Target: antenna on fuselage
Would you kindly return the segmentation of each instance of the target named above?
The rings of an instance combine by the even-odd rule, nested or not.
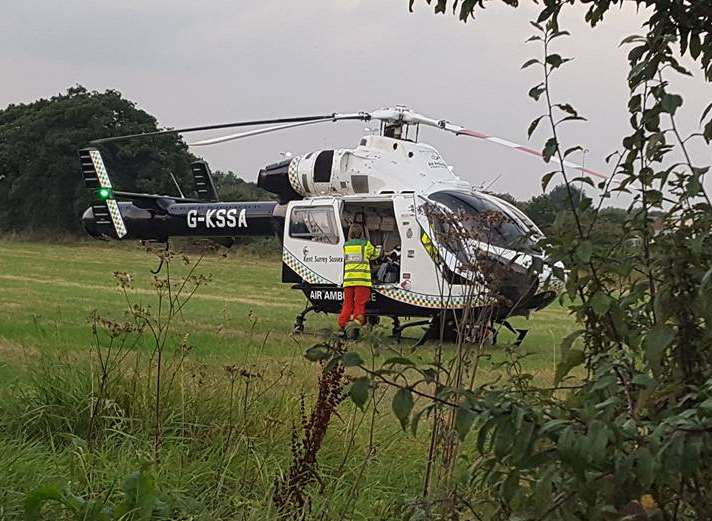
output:
[[[184,194],[183,193],[177,180],[172,171],[169,171],[170,176],[174,183],[176,187],[181,198],[185,198]]]
[[[479,191],[488,191],[502,176],[502,174],[498,174],[496,177],[485,186],[481,184]]]

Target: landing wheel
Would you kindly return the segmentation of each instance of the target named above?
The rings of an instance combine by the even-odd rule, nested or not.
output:
[[[295,317],[295,322],[293,326],[293,330],[292,330],[294,334],[300,334],[304,332],[304,324],[306,319],[306,315],[310,312],[315,310],[315,306],[308,306]]]
[[[398,343],[402,338],[402,333],[405,329],[415,327],[425,326],[429,326],[431,322],[431,319],[420,320],[403,323],[396,317],[392,317],[393,321],[392,335]],[[421,338],[421,340],[416,346],[420,345],[425,338]],[[427,329],[426,332],[427,335]]]
[[[396,341],[396,342],[400,342],[402,337],[402,330],[400,321],[398,317],[394,316],[395,317],[391,317],[393,322],[392,329],[392,335]]]

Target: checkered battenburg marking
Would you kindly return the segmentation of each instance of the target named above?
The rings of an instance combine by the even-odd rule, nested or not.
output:
[[[305,191],[300,182],[298,174],[298,166],[300,162],[300,158],[294,158],[290,163],[288,169],[288,178],[291,185],[296,192],[303,196],[307,195]]]
[[[422,294],[397,288],[385,288],[373,287],[374,291],[381,294],[386,297],[399,302],[416,306],[434,309],[446,307],[450,309],[463,308],[466,304],[468,298],[464,296],[432,295]],[[324,278],[308,268],[295,256],[285,249],[283,249],[283,261],[296,273],[305,281],[311,284],[336,284]]]
[[[296,273],[305,281],[311,284],[335,284],[335,283],[319,275],[308,268],[292,254],[287,250],[283,248],[283,261]]]
[[[90,156],[101,187],[106,188],[111,188],[112,186],[106,169],[101,156],[100,152],[97,150],[89,150]]]
[[[127,235],[127,231],[117,203],[114,199],[109,199],[105,201],[117,236],[120,239]],[[106,169],[99,151],[97,150],[90,150],[89,152],[96,172],[99,183],[102,188],[111,188],[111,183]]]
[[[465,296],[431,295],[417,293],[398,288],[375,288],[375,291],[393,300],[416,306],[428,308],[441,308],[446,307],[451,309],[456,308],[461,308],[465,306],[467,299]]]

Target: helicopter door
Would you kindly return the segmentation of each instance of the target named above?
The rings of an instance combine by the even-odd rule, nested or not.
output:
[[[420,228],[420,238],[421,245],[431,256],[436,254],[452,272],[460,273],[459,262],[455,254],[438,241],[438,237],[449,236],[446,232],[437,233],[436,227],[440,224],[436,222],[431,222],[427,214],[427,209],[429,205],[434,206],[442,206],[441,203],[426,200],[421,196],[415,196],[416,220]],[[459,247],[454,250],[459,251]],[[431,247],[433,249],[428,251]]]
[[[340,222],[340,201],[332,200],[313,200],[290,203],[284,234],[284,253],[293,262],[299,265],[297,270],[305,281],[311,284],[334,285],[341,285],[343,274],[343,249],[344,237]]]

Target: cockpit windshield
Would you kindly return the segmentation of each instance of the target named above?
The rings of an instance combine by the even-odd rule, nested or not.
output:
[[[538,229],[529,229],[524,221],[487,198],[472,193],[453,191],[443,191],[434,193],[429,196],[431,200],[442,204],[452,212],[452,216],[457,223],[461,240],[474,240],[494,246],[524,252],[536,251],[535,241],[538,234]],[[456,239],[450,236],[446,243],[453,243]],[[451,227],[448,236],[454,231]]]

